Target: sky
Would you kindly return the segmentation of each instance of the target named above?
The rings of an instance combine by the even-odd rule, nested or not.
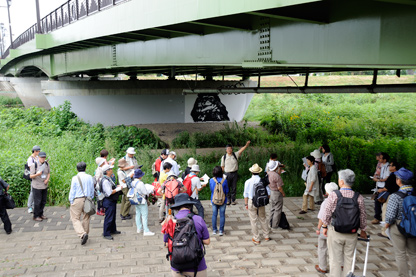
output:
[[[12,0],[10,8],[10,13],[13,37],[15,39],[22,33],[34,24],[36,23],[36,0]],[[68,0],[39,0],[40,12],[41,18],[45,16],[54,10],[67,1]],[[6,34],[5,41],[6,49],[10,45],[9,30],[7,10],[7,4],[6,0],[0,0],[0,23],[4,23],[4,27],[6,28]]]

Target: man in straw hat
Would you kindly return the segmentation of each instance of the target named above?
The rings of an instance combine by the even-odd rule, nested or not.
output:
[[[270,241],[271,239],[269,238],[270,230],[269,226],[267,223],[265,206],[259,207],[255,207],[252,201],[254,194],[254,188],[255,184],[257,184],[262,181],[258,173],[262,172],[262,168],[256,163],[248,170],[252,173],[252,177],[245,182],[244,190],[244,194],[245,206],[249,213],[250,222],[252,230],[253,236],[252,240],[255,245],[260,244],[260,238],[257,226],[257,222],[260,221],[261,227],[265,241]],[[266,187],[268,195],[270,195],[270,191],[269,187]]]
[[[130,209],[131,205],[129,200],[127,198],[127,194],[131,186],[132,178],[133,180],[134,171],[131,171],[129,175],[127,175],[125,170],[124,170],[128,165],[127,161],[123,158],[121,158],[118,162],[118,170],[117,172],[119,184],[122,185],[122,194],[123,194],[121,202],[120,216],[122,220],[128,220],[132,218],[130,214]]]
[[[191,212],[192,206],[196,203],[185,193],[180,193],[175,196],[174,201],[176,203],[171,206],[172,209],[180,210],[175,215],[176,220],[187,217]],[[204,220],[199,215],[193,215],[192,218],[199,239],[201,243],[205,245],[209,245],[210,241],[209,232]],[[185,269],[180,272],[176,268],[171,267],[172,271],[172,276],[194,276],[195,272],[194,268]],[[201,277],[207,276],[207,266],[204,258],[203,257],[197,268],[196,276]],[[168,234],[165,234],[164,237],[165,246],[168,247]]]

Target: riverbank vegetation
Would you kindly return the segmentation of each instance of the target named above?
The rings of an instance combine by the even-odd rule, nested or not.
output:
[[[305,188],[300,177],[303,168],[301,159],[324,143],[329,144],[336,160],[337,169],[350,168],[357,174],[355,189],[368,194],[375,184],[367,177],[374,173],[376,163],[374,154],[381,151],[387,152],[394,158],[406,163],[411,170],[416,171],[416,98],[414,94],[372,94],[282,95],[260,94],[254,96],[245,117],[246,121],[258,121],[262,127],[255,128],[229,123],[222,131],[207,133],[180,133],[170,146],[171,149],[189,148],[189,154],[178,155],[178,162],[184,171],[188,157],[196,157],[201,168],[201,176],[206,173],[211,176],[213,167],[219,163],[224,151],[217,151],[207,155],[196,155],[196,148],[223,147],[228,143],[235,145],[235,151],[248,140],[252,141],[251,145],[244,153],[239,164],[238,196],[242,197],[244,181],[250,177],[248,169],[252,164],[257,163],[264,168],[270,153],[275,152],[282,163],[286,164],[286,172],[282,175],[287,196],[300,196]],[[87,173],[94,174],[96,157],[101,149],[105,148],[110,151],[110,156],[118,159],[124,156],[126,148],[133,145],[138,150],[137,157],[146,174],[143,180],[147,183],[152,183],[151,166],[159,153],[150,150],[163,148],[169,146],[148,129],[140,129],[130,126],[105,127],[100,124],[92,126],[79,119],[71,111],[70,102],[50,111],[35,107],[29,109],[0,107],[0,177],[12,185],[11,193],[20,207],[26,204],[30,183],[22,177],[24,166],[33,146],[38,144],[47,154],[52,170],[48,201],[48,205],[66,205],[72,176],[76,175],[76,163],[82,160],[87,163]],[[209,199],[209,189],[205,188],[201,193],[201,199]]]

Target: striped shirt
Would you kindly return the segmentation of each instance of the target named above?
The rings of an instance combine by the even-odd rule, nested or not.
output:
[[[335,192],[333,192],[329,195],[328,200],[328,202],[325,209],[322,219],[324,225],[328,225],[330,223],[332,215],[336,209],[337,203],[338,198]],[[365,209],[364,199],[361,194],[359,195],[357,200],[360,212],[360,228],[362,231],[366,231],[367,223],[367,221]],[[353,198],[354,194],[354,191],[349,189],[341,189],[340,191],[343,197],[352,198]]]

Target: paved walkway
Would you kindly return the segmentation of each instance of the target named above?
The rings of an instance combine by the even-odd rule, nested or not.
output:
[[[150,206],[149,221],[150,229],[158,234],[153,237],[144,237],[136,232],[133,220],[122,221],[117,217],[117,225],[122,234],[115,236],[114,242],[102,239],[103,216],[92,216],[90,238],[86,246],[81,246],[69,220],[69,210],[62,207],[47,207],[45,213],[49,220],[38,223],[33,221],[24,207],[8,211],[13,225],[13,233],[7,237],[1,224],[0,227],[0,276],[106,276],[110,275],[121,276],[170,276],[169,265],[165,258],[167,251],[162,246],[162,237],[157,217],[157,206]],[[310,212],[300,217],[298,213],[302,202],[302,198],[285,198],[284,210],[292,227],[292,231],[282,230],[274,231],[271,236],[273,240],[269,242],[262,241],[261,245],[255,247],[251,241],[249,218],[241,199],[237,206],[227,206],[225,236],[212,236],[210,245],[206,247],[206,258],[208,266],[208,276],[325,276],[317,273],[314,267],[317,262],[317,237],[315,233],[317,212]],[[369,223],[369,232],[372,237],[367,276],[398,276],[390,241],[377,236],[380,226],[374,226]],[[364,244],[359,243],[357,272],[362,275],[364,252]],[[206,217],[209,227],[212,213],[208,201],[202,201],[206,211]],[[367,214],[373,215],[371,201],[366,200]]]

